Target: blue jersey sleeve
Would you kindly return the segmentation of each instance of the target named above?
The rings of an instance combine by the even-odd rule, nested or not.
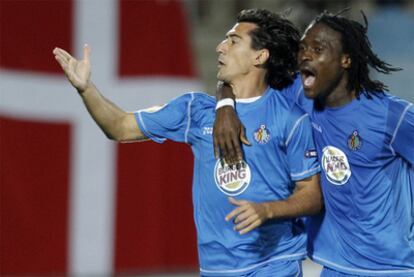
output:
[[[291,107],[292,106],[296,105],[298,106],[303,110],[308,113],[312,112],[313,106],[313,100],[306,98],[305,93],[304,95],[302,80],[300,74],[296,74],[295,79],[292,85],[284,89],[282,92],[288,101]]]
[[[405,159],[412,165],[414,165],[414,107],[410,102],[405,108],[401,114],[399,119],[391,141],[391,146],[395,153],[401,156]]]
[[[301,180],[320,172],[320,166],[318,161],[316,148],[314,142],[310,119],[308,114],[296,112],[295,111],[293,119],[286,130],[286,142],[285,142],[287,153],[289,167],[292,180],[295,181]]]
[[[190,126],[190,119],[191,105],[194,98],[194,93],[188,93],[176,98],[161,108],[155,111],[147,110],[140,110],[134,113],[138,126],[145,136],[158,143],[161,143],[168,139],[179,142],[188,142],[187,138]]]
[[[300,97],[301,93],[302,89],[303,91],[302,84],[300,74],[296,74],[295,78],[293,82],[290,86],[286,87],[281,91],[282,93],[288,101],[288,102],[291,107],[296,104],[298,104],[298,98]]]

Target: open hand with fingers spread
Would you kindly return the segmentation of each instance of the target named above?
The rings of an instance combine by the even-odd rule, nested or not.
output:
[[[247,233],[256,228],[270,218],[270,212],[267,203],[256,203],[244,200],[237,200],[233,197],[229,197],[229,202],[237,207],[232,211],[225,217],[226,221],[234,220],[233,221],[235,225],[234,229],[241,234]]]
[[[83,92],[87,89],[90,84],[91,69],[90,58],[90,53],[91,51],[89,46],[85,44],[83,51],[83,60],[77,60],[64,50],[56,47],[53,51],[55,58],[59,63],[71,84],[77,89],[79,93]]]

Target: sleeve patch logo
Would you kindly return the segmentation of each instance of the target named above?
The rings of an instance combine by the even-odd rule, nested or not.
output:
[[[250,183],[251,179],[251,173],[249,165],[245,161],[243,166],[238,169],[235,167],[232,168],[224,162],[222,162],[218,159],[215,166],[214,171],[215,182],[219,190],[225,194],[229,196],[235,196],[240,194],[246,190]]]
[[[317,151],[314,149],[309,150],[305,151],[305,158],[312,158],[317,157]]]

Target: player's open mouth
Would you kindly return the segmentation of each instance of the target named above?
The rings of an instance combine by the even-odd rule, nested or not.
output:
[[[313,69],[307,66],[304,66],[300,68],[300,71],[302,79],[303,86],[305,89],[309,89],[314,86],[316,78],[316,75]]]

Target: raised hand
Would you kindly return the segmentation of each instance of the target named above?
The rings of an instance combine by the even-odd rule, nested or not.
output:
[[[77,60],[64,50],[56,47],[53,51],[55,58],[58,62],[62,68],[65,74],[70,82],[78,91],[80,93],[84,92],[90,84],[91,69],[90,58],[90,53],[91,51],[89,46],[85,44],[83,51],[83,60]]]
[[[270,218],[270,214],[269,207],[267,203],[256,203],[244,200],[237,200],[229,196],[229,202],[237,207],[225,217],[226,222],[232,220],[235,225],[234,229],[241,234],[247,233],[261,225],[265,221]]]

